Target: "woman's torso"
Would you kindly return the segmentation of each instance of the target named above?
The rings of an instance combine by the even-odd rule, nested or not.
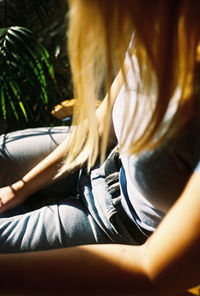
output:
[[[153,231],[157,226],[165,214],[180,195],[184,188],[189,178],[200,158],[200,137],[198,120],[192,120],[186,127],[182,129],[175,139],[167,140],[160,146],[149,152],[142,152],[139,156],[133,155],[129,156],[125,153],[121,152],[121,158],[124,170],[121,170],[122,204],[129,217],[136,220],[138,224],[148,230]],[[119,142],[121,136],[126,129],[125,124],[125,117],[128,121],[133,115],[136,97],[136,91],[133,86],[130,90],[130,96],[128,96],[125,88],[122,89],[117,98],[113,110],[113,121],[116,134]],[[144,116],[140,116],[140,123],[142,129],[145,124],[145,120]],[[133,79],[132,74],[128,79]],[[128,137],[126,141],[131,141]],[[126,196],[126,188],[128,194]]]

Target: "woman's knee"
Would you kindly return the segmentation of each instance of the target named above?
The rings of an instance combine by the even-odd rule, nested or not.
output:
[[[28,129],[20,131],[13,132],[6,134],[0,136],[0,187],[5,186],[18,180],[19,179],[57,147],[66,137],[69,130],[67,127],[58,127],[56,128],[44,128]]]

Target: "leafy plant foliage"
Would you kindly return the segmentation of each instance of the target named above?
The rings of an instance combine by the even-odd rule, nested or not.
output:
[[[31,126],[44,125],[48,124],[48,117],[52,108],[52,101],[55,102],[55,91],[56,87],[55,82],[54,71],[52,66],[49,61],[49,54],[45,48],[35,35],[29,30],[23,27],[12,27],[0,29],[0,67],[1,71],[0,78],[0,117],[4,123],[9,123],[9,127],[5,127],[10,130],[20,128]]]

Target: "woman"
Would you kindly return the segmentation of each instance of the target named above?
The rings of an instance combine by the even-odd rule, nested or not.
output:
[[[0,255],[1,268],[0,273],[2,291],[19,289],[20,293],[49,293],[73,295],[179,295],[185,290],[199,283],[200,275],[200,258],[199,251],[200,241],[199,134],[199,105],[198,74],[200,30],[199,5],[197,1],[185,0],[142,1],[70,0],[70,16],[69,47],[75,94],[79,103],[75,110],[72,136],[68,136],[53,152],[17,181],[1,189],[1,252],[31,251],[40,250],[38,252]],[[70,174],[66,187],[73,182],[78,185],[77,193],[68,192],[78,198],[66,197],[61,203],[13,216],[12,211],[6,211],[18,205],[31,194],[62,178]],[[107,147],[111,147],[115,141],[115,134],[117,138],[122,166],[114,153],[114,163],[110,156],[100,168],[96,161],[99,145],[103,161]],[[99,93],[106,74],[108,94],[99,108],[95,111],[95,98]],[[118,67],[122,69],[110,88],[113,73]],[[86,162],[88,170],[93,167],[89,174],[85,168],[79,172]],[[6,282],[8,278],[13,285],[8,289]],[[55,250],[58,247],[72,247]],[[41,250],[50,248],[54,250],[46,251]],[[109,116],[112,109],[112,120]],[[4,148],[9,144],[6,140]],[[126,54],[126,64],[123,63]]]

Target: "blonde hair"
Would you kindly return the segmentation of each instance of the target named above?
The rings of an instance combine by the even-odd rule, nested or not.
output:
[[[69,45],[69,50],[73,79],[75,96],[78,102],[74,111],[74,124],[79,126],[74,135],[70,155],[72,161],[81,151],[88,154],[89,166],[93,165],[97,156],[99,146],[95,116],[95,100],[99,98],[101,86],[105,82],[108,93],[112,82],[112,73],[120,67],[125,74],[123,63],[131,38],[134,34],[132,46],[127,54],[136,56],[139,67],[140,81],[142,82],[138,87],[138,92],[144,92],[150,96],[152,82],[156,81],[156,102],[146,129],[138,139],[132,139],[132,143],[129,149],[129,153],[138,153],[145,149],[151,149],[162,142],[167,135],[176,133],[195,113],[195,68],[197,47],[200,39],[200,1],[182,0],[157,0],[151,1],[139,0],[70,0],[70,23],[68,35]],[[170,102],[178,87],[179,93],[178,107],[166,131],[159,137],[152,141],[160,130]],[[108,114],[101,150],[104,155],[108,136],[109,116]],[[81,122],[88,120],[89,130],[83,128]],[[124,83],[126,83],[126,77],[124,73]],[[131,125],[135,124],[133,119]]]

